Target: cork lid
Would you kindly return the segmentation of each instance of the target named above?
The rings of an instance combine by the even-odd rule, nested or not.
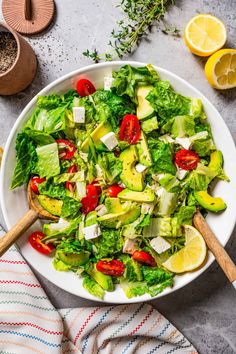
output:
[[[23,34],[35,34],[40,32],[44,30],[50,24],[53,19],[55,11],[55,6],[53,0],[2,0],[2,10],[3,16],[8,25],[15,30]]]

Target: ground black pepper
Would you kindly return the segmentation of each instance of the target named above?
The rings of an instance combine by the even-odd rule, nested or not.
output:
[[[13,35],[9,32],[0,32],[0,74],[2,74],[8,70],[13,64],[16,58],[17,54],[17,43]]]

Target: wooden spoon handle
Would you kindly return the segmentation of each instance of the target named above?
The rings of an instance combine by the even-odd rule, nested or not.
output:
[[[31,20],[32,14],[31,0],[24,0],[24,16],[26,20]]]
[[[193,219],[193,223],[194,225],[202,235],[204,238],[210,250],[211,250],[220,266],[229,280],[234,286],[236,289],[236,266],[231,259],[228,254],[220,243],[215,235],[199,211],[197,211],[194,216]]]
[[[38,217],[38,213],[34,210],[30,209],[19,221],[14,227],[1,238],[0,239],[0,257],[9,249],[11,245],[13,245],[18,238],[36,221]]]

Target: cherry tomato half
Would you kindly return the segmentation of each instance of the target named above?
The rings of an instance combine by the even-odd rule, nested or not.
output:
[[[96,265],[97,270],[103,273],[104,274],[114,276],[121,276],[124,272],[124,263],[118,260],[104,261],[106,260],[100,260]]]
[[[92,184],[90,184],[86,186],[86,190],[87,194],[86,197],[82,198],[81,203],[82,203],[81,212],[85,214],[86,215],[97,207],[98,203],[98,195],[96,187]]]
[[[75,188],[75,184],[76,183],[67,181],[65,186],[67,190],[70,190],[68,191],[73,192]],[[68,168],[68,173],[74,173],[78,171],[78,169],[76,165],[73,165]]]
[[[116,198],[119,193],[123,190],[125,189],[117,184],[114,184],[107,188],[106,192],[109,197],[112,197]]]
[[[49,254],[53,251],[54,247],[52,243],[45,244],[41,241],[45,236],[45,234],[39,231],[35,231],[37,232],[33,232],[29,237],[29,242],[34,249],[43,254]]]
[[[93,84],[89,80],[85,79],[81,79],[79,80],[78,81],[76,87],[78,93],[81,97],[88,96],[96,91],[96,89]]]
[[[200,160],[199,155],[195,152],[190,150],[182,149],[183,150],[179,150],[175,155],[175,163],[181,168],[185,170],[192,170],[196,168]]]
[[[102,189],[99,183],[99,181],[95,180],[92,182],[92,185],[94,185],[97,191],[98,196],[100,196],[101,192],[102,194]]]
[[[47,180],[45,179],[47,178],[41,178],[37,176],[33,176],[35,177],[31,178],[30,183],[31,190],[36,194],[38,195],[40,194],[38,189],[38,185]]]
[[[138,262],[154,267],[157,265],[155,260],[148,252],[142,251],[135,251],[132,256],[132,258]]]
[[[136,115],[126,114],[123,119],[120,128],[120,132],[119,134],[120,140],[124,140],[128,142],[130,144],[136,144],[139,139],[141,135],[141,131],[139,121]]]
[[[73,143],[68,140],[64,139],[57,139],[56,141],[58,145],[59,153],[59,155],[60,159],[65,160],[70,160],[74,155],[76,151],[76,148]]]

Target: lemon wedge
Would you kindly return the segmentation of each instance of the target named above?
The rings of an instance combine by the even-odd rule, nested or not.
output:
[[[213,54],[208,60],[205,66],[205,74],[208,81],[214,88],[221,89],[225,89],[232,88],[236,87],[236,49],[222,49]]]
[[[185,242],[185,246],[179,251],[170,257],[167,261],[162,264],[165,268],[174,273],[182,273],[187,271],[191,271],[199,267],[204,261],[206,257],[207,249],[206,244],[203,238],[199,232],[193,227],[189,225],[185,225],[184,228],[185,237],[186,241]]]
[[[227,36],[225,27],[222,21],[215,17],[211,15],[207,14],[199,14],[191,19],[188,23],[185,29],[184,34],[184,38],[187,46],[190,50],[193,53],[200,56],[209,56],[221,48],[225,44]]]

